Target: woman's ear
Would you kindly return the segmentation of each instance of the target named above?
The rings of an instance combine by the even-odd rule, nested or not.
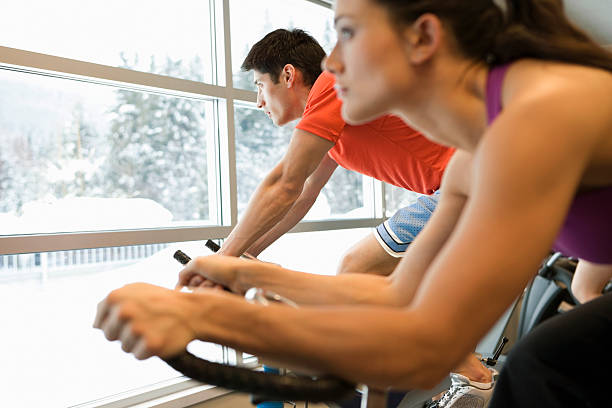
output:
[[[439,48],[442,35],[442,23],[438,17],[431,13],[427,13],[422,15],[409,27],[405,29],[404,35],[407,47],[409,51],[409,58],[412,63],[419,65],[429,61]]]

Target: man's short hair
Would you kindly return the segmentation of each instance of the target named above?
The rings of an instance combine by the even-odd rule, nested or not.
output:
[[[317,41],[302,29],[294,29],[290,31],[285,29],[278,29],[269,33],[252,47],[241,66],[242,71],[255,70],[264,74],[269,74],[274,82],[278,83],[282,69],[287,64],[291,64],[302,72],[305,85],[312,86],[322,71],[321,62],[325,56],[325,52]]]

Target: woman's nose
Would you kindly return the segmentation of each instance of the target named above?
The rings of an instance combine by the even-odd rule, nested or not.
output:
[[[337,55],[337,45],[329,55],[322,60],[322,68],[334,74],[338,74],[340,72],[342,65],[341,65]]]

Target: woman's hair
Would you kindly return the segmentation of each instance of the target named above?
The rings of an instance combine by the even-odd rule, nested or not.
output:
[[[313,37],[301,29],[288,30],[284,29],[278,29],[269,33],[252,47],[240,68],[244,71],[256,70],[264,74],[270,74],[274,82],[278,83],[280,74],[285,64],[291,64],[301,71],[306,85],[312,86],[322,71],[321,62],[325,56],[325,51]]]
[[[533,58],[572,63],[596,67],[612,71],[612,54],[594,42],[589,36],[572,24],[564,13],[562,0],[376,0],[372,1],[386,8],[393,22],[401,26],[412,23],[425,13],[435,14],[452,30],[461,52],[469,58],[492,65],[499,65],[523,58]]]

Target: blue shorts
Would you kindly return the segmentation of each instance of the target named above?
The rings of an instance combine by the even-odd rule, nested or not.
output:
[[[420,195],[415,203],[401,209],[396,212],[393,216],[377,227],[373,231],[376,238],[385,251],[394,257],[402,257],[410,244],[420,232],[430,218],[437,205],[439,198],[439,192],[436,192],[432,195]]]

